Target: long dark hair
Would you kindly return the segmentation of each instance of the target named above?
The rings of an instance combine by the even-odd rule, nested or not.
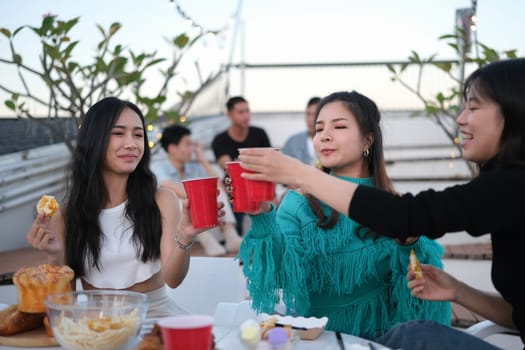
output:
[[[495,102],[499,106],[505,122],[500,142],[500,149],[498,153],[494,158],[492,164],[498,167],[525,162],[525,58],[518,58],[493,62],[477,69],[466,80],[463,92],[463,96],[466,101],[468,93],[471,89],[475,90],[483,97]]]
[[[66,262],[79,277],[85,274],[85,258],[90,265],[99,268],[99,260],[103,237],[99,223],[99,214],[109,200],[109,196],[102,177],[102,169],[105,159],[112,128],[125,108],[130,108],[138,114],[144,128],[145,123],[143,114],[135,104],[112,97],[107,97],[93,105],[88,111],[82,121],[80,129],[77,135],[76,146],[73,152],[68,189],[65,204],[65,242]],[[136,169],[129,175],[126,188],[127,202],[125,213],[133,226],[133,240],[138,258],[143,262],[160,257],[161,222],[160,211],[155,200],[157,185],[155,177],[149,168],[150,156],[147,134],[144,132],[144,154]]]
[[[378,188],[392,192],[394,192],[392,181],[387,175],[383,149],[382,132],[380,126],[381,115],[377,106],[371,99],[355,91],[342,91],[332,93],[321,100],[317,108],[315,120],[317,121],[320,110],[327,104],[339,101],[353,114],[358,124],[362,135],[372,134],[373,138],[373,142],[369,149],[369,154],[365,159],[367,163],[370,175],[374,177],[374,185]],[[314,213],[318,218],[317,226],[324,228],[330,228],[334,226],[337,221],[338,212],[330,208],[330,217],[325,215],[318,199],[307,193],[306,197],[311,208]],[[323,167],[322,170],[329,173],[331,169]]]

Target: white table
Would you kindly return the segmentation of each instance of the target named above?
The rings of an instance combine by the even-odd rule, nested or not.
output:
[[[257,315],[250,306],[250,301],[244,301],[240,303],[219,303],[214,316],[215,321],[213,331],[215,338],[216,348],[220,350],[246,349],[240,337],[240,326],[246,319],[256,319]],[[300,340],[294,344],[293,350],[316,350],[320,349],[327,350],[339,350],[335,332],[325,330],[316,340]],[[347,350],[352,350],[371,349],[368,345],[369,341],[362,338],[346,334],[341,334]],[[389,350],[378,344],[374,343],[375,347],[382,350]]]
[[[228,350],[237,349],[241,350],[245,348],[239,336],[240,329],[236,327],[235,328],[221,327],[214,327],[213,333],[214,332],[217,350]],[[321,349],[326,350],[339,350],[336,339],[335,333],[330,331],[325,331],[315,340],[299,340],[292,349],[297,350],[317,350]],[[370,349],[368,346],[369,341],[361,338],[346,334],[341,334],[347,350]],[[0,345],[0,350],[65,350],[62,347],[28,348],[13,347]],[[374,343],[377,349],[386,350],[386,348]]]
[[[240,329],[238,328],[214,327],[214,332],[217,350],[246,349],[240,338]],[[336,337],[335,332],[325,330],[316,340],[300,340],[292,346],[294,350],[317,350],[321,349],[326,350],[340,350]],[[341,334],[347,350],[358,350],[371,349],[368,345],[371,342],[362,338],[346,334]],[[378,344],[374,343],[376,348],[382,350],[388,350],[388,349]]]
[[[220,303],[216,310],[214,317],[215,321],[213,331],[217,350],[246,349],[240,338],[240,326],[242,322],[250,318],[256,317],[256,315],[250,307],[249,301],[244,301],[240,303]],[[299,340],[293,347],[294,350],[316,350],[320,349],[327,350],[339,350],[336,337],[335,332],[325,330],[316,340]],[[347,350],[360,350],[371,349],[368,345],[371,342],[362,338],[346,334],[341,334]],[[52,347],[26,348],[6,346],[0,345],[0,350],[65,350],[61,347]],[[374,344],[378,350],[389,350],[378,344]],[[134,347],[128,350],[134,350]]]

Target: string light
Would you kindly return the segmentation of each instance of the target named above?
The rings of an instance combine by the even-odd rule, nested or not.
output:
[[[205,33],[209,35],[217,35],[229,29],[231,25],[234,21],[238,14],[238,9],[236,9],[234,13],[230,16],[226,24],[221,27],[217,29],[208,29],[199,24],[190,16],[184,11],[177,1],[173,0],[169,0],[170,6],[174,6],[176,10],[181,17],[187,21],[189,27],[197,28],[201,33]]]

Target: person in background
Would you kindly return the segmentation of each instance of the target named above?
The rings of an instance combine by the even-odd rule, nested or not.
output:
[[[313,143],[313,138],[315,134],[315,127],[314,122],[317,108],[320,101],[320,97],[313,97],[308,100],[305,119],[307,130],[299,132],[290,136],[285,143],[281,150],[283,153],[300,160],[304,163],[315,166],[317,158],[315,154]]]
[[[446,325],[451,323],[451,308],[449,302],[427,302],[411,296],[406,284],[406,270],[412,248],[423,262],[442,268],[441,260],[444,250],[437,242],[423,237],[403,245],[393,239],[379,236],[371,229],[333,210],[308,191],[288,190],[277,210],[270,202],[263,202],[259,211],[250,213],[252,226],[243,239],[239,253],[254,308],[260,312],[273,313],[280,291],[288,311],[306,317],[328,317],[327,329],[372,338],[384,333],[399,322],[415,319],[430,319]],[[342,181],[373,188],[377,187],[390,193],[394,192],[393,185],[386,172],[380,124],[380,113],[375,103],[363,94],[354,91],[334,93],[322,99],[315,120],[314,148],[326,174]],[[304,164],[315,171],[323,172]]]
[[[231,123],[228,129],[216,135],[213,140],[211,146],[214,153],[217,164],[224,170],[227,162],[238,160],[238,149],[250,147],[271,147],[270,139],[263,128],[250,125],[251,116],[248,102],[243,96],[235,96],[228,99],[226,105],[227,115]],[[237,224],[237,230],[242,236],[243,232],[243,224],[245,213],[235,213]]]
[[[40,214],[35,219],[27,235],[28,242],[34,247],[47,252],[49,263],[70,266],[81,281],[83,290],[102,289],[121,289],[145,293],[149,298],[148,317],[159,317],[185,313],[167,293],[167,286],[174,288],[181,284],[188,272],[191,246],[196,235],[203,231],[192,226],[188,211],[188,200],[184,203],[182,213],[177,195],[165,187],[157,188],[155,177],[149,168],[150,154],[143,113],[133,103],[113,97],[107,97],[94,104],[87,112],[78,133],[72,159],[66,197],[59,210],[50,218]]]
[[[333,208],[380,234],[404,240],[408,236],[425,235],[432,239],[463,230],[476,237],[490,233],[493,253],[491,275],[497,294],[479,290],[445,273],[423,265],[424,279],[417,280],[411,271],[407,275],[413,295],[424,300],[451,300],[499,325],[519,330],[521,339],[525,345],[525,285],[519,281],[523,267],[523,249],[525,242],[522,217],[525,206],[525,57],[493,62],[477,69],[465,81],[463,93],[465,107],[456,120],[460,130],[460,141],[464,158],[479,165],[479,174],[468,183],[456,185],[439,191],[430,189],[416,194],[395,195],[386,191],[336,179],[277,152],[249,150],[241,153],[242,166],[259,174],[243,174],[247,179],[272,181],[297,186],[321,199]],[[400,325],[376,341],[392,348],[418,349],[496,349],[493,345],[465,332],[430,322],[415,321]]]
[[[172,125],[164,128],[160,142],[162,147],[168,156],[164,159],[151,164],[151,168],[157,178],[159,185],[173,190],[180,199],[186,199],[186,193],[181,181],[187,179],[191,179],[205,177],[217,177],[216,173],[205,157],[200,143],[191,140],[191,130],[181,125]],[[203,247],[206,254],[210,256],[218,256],[226,254],[226,252],[238,252],[241,240],[236,228],[236,221],[230,205],[224,207],[225,211],[224,222],[221,226],[199,234],[198,239]],[[219,200],[227,204],[228,200],[219,180]],[[216,235],[213,230],[218,231],[220,235],[224,236],[226,242],[225,246],[221,245],[217,240]],[[191,160],[194,154],[196,162]]]

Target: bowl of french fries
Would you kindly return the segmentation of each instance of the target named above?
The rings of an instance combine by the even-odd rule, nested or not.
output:
[[[46,310],[51,328],[58,343],[67,350],[120,350],[127,349],[137,343],[142,323],[144,322],[147,309],[147,298],[146,294],[126,291],[104,290],[84,291],[54,294],[49,295],[45,300]]]

